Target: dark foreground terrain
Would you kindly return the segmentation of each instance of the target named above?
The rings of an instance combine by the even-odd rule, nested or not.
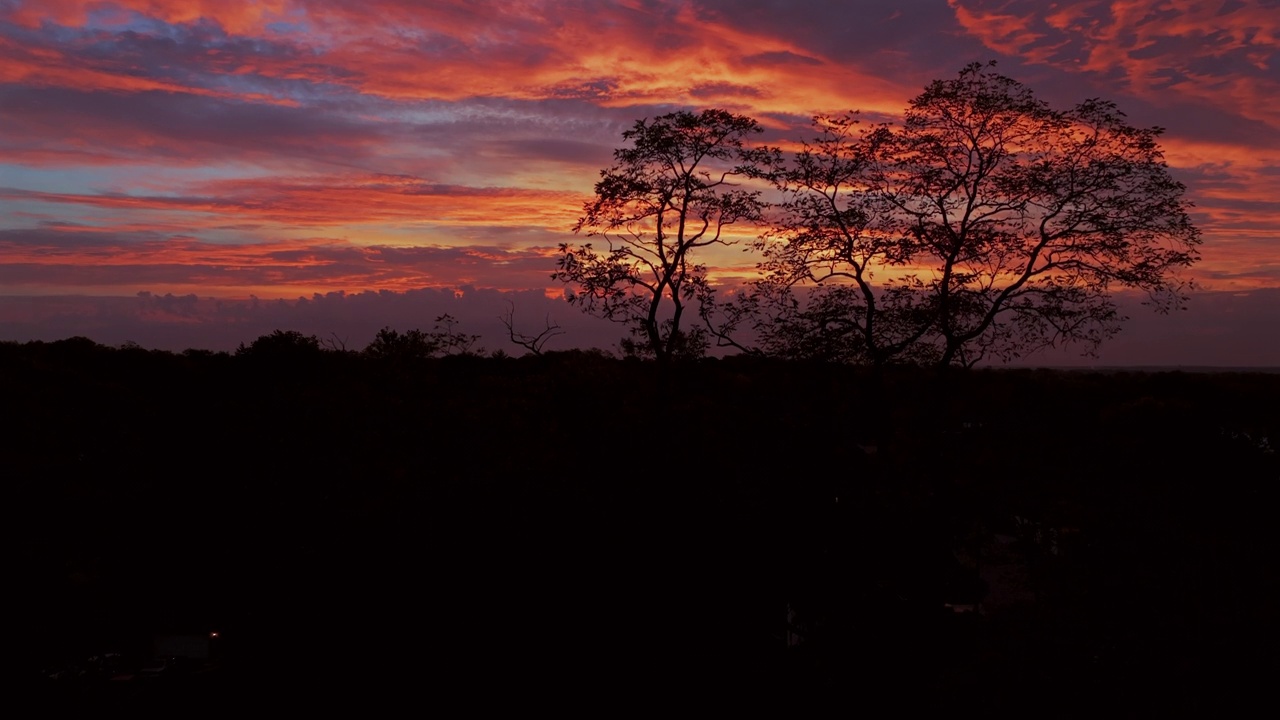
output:
[[[979,371],[948,376],[729,359],[663,368],[577,352],[525,358],[373,359],[346,353],[175,354],[103,347],[74,338],[56,343],[0,344],[3,469],[8,547],[12,673],[39,703],[154,707],[186,714],[208,709],[409,701],[414,707],[609,712],[640,705],[921,707],[956,715],[1061,717],[1226,711],[1272,688],[1280,666],[1280,577],[1275,526],[1280,488],[1280,374]],[[131,675],[164,635],[220,633],[210,656],[172,677],[141,681]],[[122,672],[62,674],[50,670],[105,652],[120,653]]]

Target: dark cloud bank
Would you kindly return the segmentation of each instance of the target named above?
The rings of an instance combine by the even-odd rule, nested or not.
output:
[[[499,318],[514,306],[517,329],[537,333],[549,319],[566,331],[547,346],[548,350],[597,347],[612,350],[623,333],[623,327],[584,315],[560,298],[547,298],[542,291],[505,291],[467,288],[329,294],[289,300],[234,300],[140,293],[135,297],[0,297],[0,340],[53,340],[80,335],[110,346],[130,342],[146,347],[178,351],[189,348],[228,350],[279,328],[343,341],[350,350],[364,348],[381,327],[431,329],[437,317],[447,313],[458,321],[458,331],[481,335],[484,348],[518,354],[524,351],[510,342]],[[1192,297],[1189,310],[1161,316],[1141,306],[1136,298],[1122,298],[1122,311],[1131,318],[1119,335],[1101,348],[1097,357],[1084,357],[1071,348],[1024,358],[1019,365],[1050,366],[1280,367],[1280,289],[1261,289],[1248,292],[1201,292]]]

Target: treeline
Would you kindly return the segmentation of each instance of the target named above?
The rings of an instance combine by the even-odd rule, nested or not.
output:
[[[302,335],[279,331],[227,354],[103,347],[81,337],[52,343],[0,343],[6,505],[18,540],[10,577],[20,593],[18,653],[39,655],[122,642],[162,629],[212,623],[240,642],[238,660],[253,688],[301,687],[510,688],[564,699],[592,691],[674,698],[680,689],[742,697],[906,697],[938,707],[1072,707],[1115,696],[1173,703],[1170,687],[1218,689],[1252,678],[1263,688],[1280,636],[1273,610],[1280,596],[1270,514],[1277,500],[1280,375],[987,370],[948,373],[903,367],[881,369],[739,357],[664,365],[580,351],[511,357],[335,352]],[[1021,588],[995,587],[983,570],[1004,545],[1015,548]],[[995,601],[1011,593],[1022,600],[978,619],[946,612],[945,607]]]

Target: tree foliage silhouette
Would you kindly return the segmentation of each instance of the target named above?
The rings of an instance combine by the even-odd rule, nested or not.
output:
[[[484,354],[484,348],[475,346],[481,336],[461,332],[458,328],[459,322],[447,313],[437,317],[433,331],[427,332],[417,329],[400,332],[389,327],[382,328],[363,352],[365,356],[376,359],[401,362],[418,360],[445,355],[478,356]]]
[[[608,249],[598,249],[590,243],[582,245],[561,244],[557,271],[552,277],[574,287],[568,299],[585,311],[627,325],[632,336],[622,344],[625,352],[652,356],[660,360],[703,354],[708,344],[703,329],[686,325],[685,310],[706,286],[706,268],[696,260],[701,249],[736,242],[725,231],[734,224],[760,222],[766,205],[759,190],[741,186],[773,158],[768,150],[749,146],[747,139],[763,130],[754,119],[710,108],[699,113],[681,111],[639,121],[622,135],[633,145],[614,151],[615,164],[601,172],[593,200],[587,202],[574,231],[603,239]]]
[[[269,334],[260,336],[248,345],[240,342],[234,355],[255,358],[284,360],[315,358],[323,352],[320,341],[316,336],[295,331],[276,330]]]
[[[388,326],[380,329],[371,342],[364,349],[364,355],[370,358],[388,361],[411,361],[433,357],[441,348],[438,340],[418,329],[412,329],[402,333]]]
[[[755,316],[764,348],[780,354],[882,364],[898,361],[970,366],[984,358],[1008,360],[1042,348],[1077,342],[1090,352],[1116,332],[1123,321],[1111,294],[1122,287],[1143,292],[1159,312],[1182,307],[1189,284],[1178,273],[1198,260],[1199,233],[1190,220],[1183,185],[1171,178],[1157,142],[1162,128],[1134,128],[1111,102],[1091,98],[1066,111],[1054,110],[1024,86],[976,62],[950,80],[937,80],[908,104],[902,124],[861,127],[855,114],[816,117],[818,136],[804,145],[785,172],[775,176],[786,197],[771,235],[760,243],[768,279],[737,303],[734,322]],[[813,285],[803,302],[790,290],[799,285]]]

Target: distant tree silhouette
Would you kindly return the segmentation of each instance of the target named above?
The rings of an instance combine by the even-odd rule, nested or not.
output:
[[[436,357],[442,355],[460,355],[477,356],[483,354],[484,349],[476,346],[481,336],[462,333],[457,329],[458,321],[447,313],[436,318],[435,328],[430,332],[413,329],[402,333],[389,327],[382,328],[362,353],[367,357],[378,359],[403,361]]]
[[[560,325],[551,321],[549,316],[546,317],[544,329],[536,335],[528,335],[515,329],[514,318],[514,303],[507,301],[508,311],[498,318],[507,330],[511,342],[524,348],[535,355],[541,355],[546,344],[553,338],[565,334]]]
[[[439,350],[439,341],[418,329],[414,329],[401,333],[387,326],[380,329],[373,340],[363,351],[364,355],[371,358],[383,360],[409,360],[433,357]]]
[[[1066,111],[1054,110],[1018,82],[995,73],[991,65],[973,63],[953,79],[935,81],[909,104],[902,124],[860,128],[855,114],[816,117],[819,136],[803,145],[786,172],[774,176],[786,196],[775,230],[760,244],[768,279],[738,301],[729,317],[737,325],[754,317],[765,348],[782,354],[876,363],[907,361],[970,366],[985,358],[1008,360],[1042,348],[1077,342],[1089,352],[1117,332],[1122,320],[1111,294],[1121,287],[1141,291],[1159,312],[1182,307],[1189,284],[1178,273],[1198,260],[1199,233],[1189,218],[1184,186],[1171,178],[1157,142],[1162,128],[1133,128],[1112,103],[1092,98]],[[813,285],[804,301],[790,291],[797,285]]]
[[[633,145],[615,150],[615,164],[604,170],[595,186],[595,198],[587,203],[574,231],[603,239],[609,249],[599,250],[590,243],[580,245],[562,244],[555,278],[573,287],[568,300],[585,311],[627,325],[632,337],[624,343],[624,351],[666,360],[679,355],[701,355],[709,343],[701,328],[686,325],[684,312],[706,286],[706,268],[696,260],[699,251],[713,245],[730,245],[737,241],[725,233],[732,224],[760,222],[766,205],[758,190],[745,188],[741,183],[773,159],[767,150],[749,147],[746,140],[763,130],[754,119],[712,108],[699,113],[681,111],[639,121],[622,136]]]
[[[321,346],[328,351],[343,353],[348,352],[347,346],[348,342],[347,338],[343,337],[339,337],[336,333],[331,332],[330,337],[319,339]]]
[[[74,336],[48,343],[48,347],[57,353],[69,355],[87,355],[105,349],[105,348],[89,338],[82,336]]]
[[[485,349],[477,344],[480,339],[481,335],[463,333],[458,330],[459,321],[446,313],[436,318],[436,325],[430,336],[438,343],[441,353],[447,356],[480,356],[485,353]]]
[[[246,346],[243,342],[238,345],[234,355],[255,358],[272,358],[283,359],[317,357],[322,351],[319,339],[313,335],[304,335],[297,331],[276,330],[269,334],[261,336]]]

